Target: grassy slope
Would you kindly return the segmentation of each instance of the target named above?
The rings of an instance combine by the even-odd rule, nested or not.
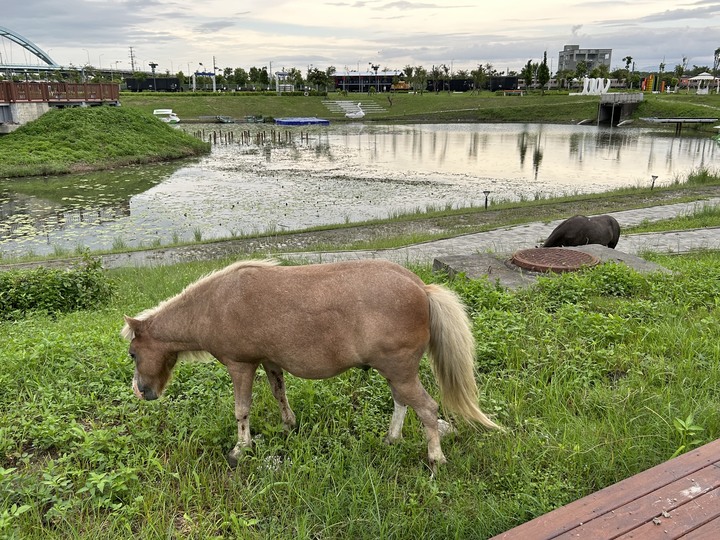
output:
[[[10,134],[0,138],[0,176],[19,176],[63,173],[114,167],[130,164],[173,159],[209,152],[209,145],[193,137],[174,129],[151,116],[136,109],[121,107],[93,107],[52,110],[33,122],[27,124]]]
[[[172,108],[183,119],[193,119],[205,115],[228,115],[240,120],[247,116],[258,115],[269,117],[300,116],[316,116],[338,121],[346,120],[341,113],[331,113],[322,102],[326,100],[340,100],[372,102],[383,108],[384,112],[368,114],[366,121],[431,122],[474,122],[483,121],[576,123],[583,120],[594,120],[597,114],[598,97],[552,93],[508,97],[485,92],[479,95],[438,93],[412,94],[395,94],[391,105],[387,94],[375,94],[347,95],[331,94],[327,97],[309,96],[268,96],[236,95],[124,93],[121,97],[122,105],[140,109],[149,113],[155,108],[164,107]],[[635,118],[654,116],[665,117],[720,117],[720,96],[670,95],[658,95],[646,94],[644,101],[634,114]]]
[[[677,274],[644,278],[621,266],[610,265],[542,282],[531,291],[514,293],[494,289],[483,281],[453,283],[472,313],[483,408],[509,429],[507,433],[487,433],[459,424],[460,433],[442,442],[450,463],[433,479],[424,463],[426,448],[416,416],[409,413],[403,441],[390,448],[381,442],[393,408],[387,386],[377,373],[354,370],[329,381],[309,381],[288,377],[288,394],[299,420],[299,432],[286,436],[281,433],[278,411],[264,377],[257,379],[251,420],[257,445],[235,472],[228,469],[223,457],[236,440],[230,380],[220,363],[179,365],[163,399],[147,403],[136,400],[129,386],[133,371],[126,344],[117,335],[124,313],[133,314],[175,293],[222,262],[114,271],[120,294],[107,309],[0,323],[0,456],[0,537],[31,539],[114,538],[485,538],[720,436],[720,385],[719,254],[708,253],[691,257],[656,257]],[[437,392],[426,364],[421,375],[433,395]],[[439,280],[426,268],[416,269],[425,280]]]

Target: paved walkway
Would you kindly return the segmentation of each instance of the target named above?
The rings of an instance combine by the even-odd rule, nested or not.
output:
[[[526,249],[539,245],[562,220],[546,223],[541,222],[463,235],[443,240],[431,241],[394,249],[329,252],[309,252],[267,253],[272,256],[306,262],[328,262],[342,260],[374,258],[385,258],[401,263],[414,262],[431,264],[436,257],[482,253],[510,254],[519,249]],[[693,230],[629,235],[622,234],[616,249],[628,254],[637,255],[645,251],[657,251],[678,253],[701,249],[720,249],[720,227]],[[102,256],[102,263],[105,268],[112,268],[132,266],[158,266],[205,259],[233,256],[232,245],[220,243],[215,246],[185,246]],[[623,227],[690,214],[704,205],[720,205],[720,196],[699,202],[673,204],[611,213]]]
[[[427,242],[394,249],[357,251],[283,254],[282,257],[311,262],[328,262],[340,260],[370,258],[387,258],[401,263],[410,262],[432,262],[434,258],[452,255],[493,252],[498,253],[507,253],[538,246],[563,219],[546,223],[534,223],[484,232],[468,234],[448,239]],[[621,235],[616,250],[635,255],[646,251],[680,253],[700,249],[720,249],[720,227],[680,231]],[[622,228],[646,222],[658,221],[689,214],[705,205],[715,206],[720,204],[720,198],[712,198],[702,202],[682,203],[609,213],[615,217]]]

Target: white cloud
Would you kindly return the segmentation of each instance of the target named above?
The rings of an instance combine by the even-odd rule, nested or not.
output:
[[[161,71],[194,69],[199,61],[209,66],[214,56],[218,66],[241,67],[272,65],[306,69],[307,64],[365,69],[370,61],[395,70],[409,65],[453,64],[455,69],[472,69],[479,63],[492,63],[499,69],[518,69],[530,59],[538,61],[546,50],[551,63],[565,44],[613,49],[613,67],[621,67],[623,56],[631,55],[638,66],[657,66],[663,59],[670,68],[687,56],[690,65],[712,65],[713,52],[720,44],[720,0],[703,0],[681,4],[664,0],[565,2],[550,0],[543,2],[523,0],[485,5],[457,0],[444,1],[372,0],[318,2],[307,0],[245,0],[240,7],[234,0],[172,0],[24,0],[3,14],[2,25],[34,42],[63,65],[109,65],[117,62],[129,68],[130,47],[139,66],[155,61]],[[0,48],[3,61],[17,63],[38,61],[3,39]]]

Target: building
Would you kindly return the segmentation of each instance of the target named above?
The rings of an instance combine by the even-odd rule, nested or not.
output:
[[[609,69],[611,65],[611,61],[612,49],[582,49],[577,45],[565,45],[563,51],[559,51],[558,71],[576,71],[579,62],[584,61],[589,71],[601,65],[605,65]]]
[[[490,78],[489,88],[491,92],[506,90],[519,90],[519,77],[515,76],[495,76]]]
[[[369,92],[372,87],[377,92],[389,92],[392,88],[393,83],[404,77],[404,72],[397,70],[384,70],[379,72],[371,71],[364,72],[352,71],[337,72],[333,74],[331,78],[334,84],[335,90],[349,92],[358,92],[362,93]]]
[[[144,79],[128,78],[125,79],[126,86],[128,90],[133,92],[152,91],[177,92],[182,90],[179,79],[175,77],[153,77],[151,76]]]

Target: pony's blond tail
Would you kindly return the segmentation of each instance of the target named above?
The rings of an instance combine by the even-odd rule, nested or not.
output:
[[[425,286],[430,305],[430,332],[429,355],[433,372],[438,382],[443,406],[450,412],[455,413],[468,420],[475,421],[488,428],[502,429],[482,412],[478,406],[478,391],[474,374],[475,342],[471,331],[470,322],[461,300],[454,292],[440,285],[430,284]]]

